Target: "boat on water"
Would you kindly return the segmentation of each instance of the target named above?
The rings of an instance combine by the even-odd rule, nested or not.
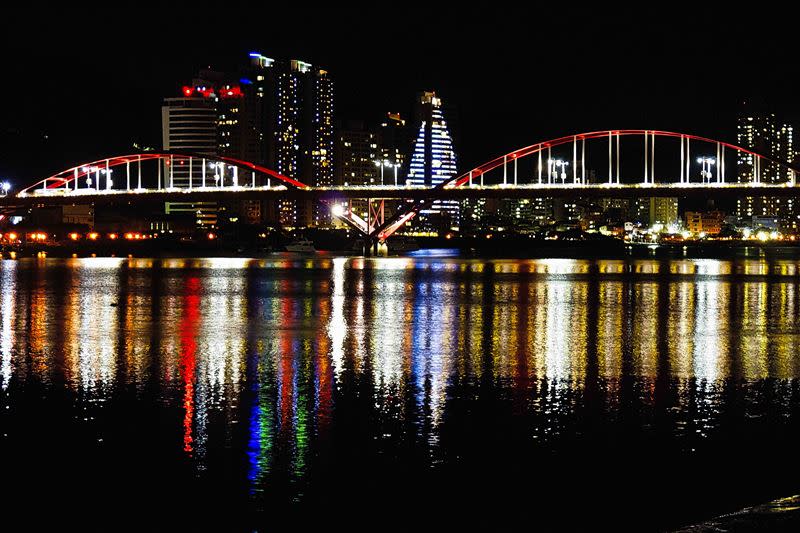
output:
[[[291,242],[285,247],[288,252],[307,253],[312,253],[316,252],[313,242],[307,239],[299,239]]]
[[[419,245],[415,238],[398,236],[388,240],[387,242],[389,254],[400,254],[419,250]]]

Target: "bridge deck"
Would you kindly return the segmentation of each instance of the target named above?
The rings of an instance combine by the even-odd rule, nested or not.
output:
[[[311,187],[296,189],[282,187],[260,188],[243,187],[146,190],[131,191],[121,190],[99,191],[82,190],[78,192],[61,190],[38,191],[24,195],[10,195],[0,199],[0,207],[20,207],[79,204],[130,204],[142,202],[183,201],[214,201],[260,199],[330,200],[363,198],[380,199],[407,199],[412,200],[431,199],[506,198],[510,199],[582,197],[595,198],[687,197],[695,196],[716,198],[750,196],[800,196],[800,186],[762,184],[726,183],[722,184],[645,184],[530,185],[504,186],[500,185],[461,187],[442,189],[418,187]]]

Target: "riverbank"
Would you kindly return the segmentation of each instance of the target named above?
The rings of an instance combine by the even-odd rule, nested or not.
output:
[[[677,530],[675,533],[695,533],[765,531],[800,531],[800,494],[789,497],[774,500],[764,504],[745,508],[733,513],[723,515],[708,521]]]
[[[800,245],[794,243],[747,241],[707,241],[663,244],[629,243],[616,239],[603,238],[581,241],[566,241],[533,239],[523,236],[509,236],[492,239],[421,237],[415,239],[420,250],[398,253],[382,248],[378,255],[445,255],[469,258],[548,258],[609,259],[633,257],[678,258],[800,258]],[[51,257],[245,257],[265,257],[285,252],[284,246],[275,242],[271,245],[225,242],[220,240],[187,242],[152,240],[136,241],[77,242],[56,245],[30,244],[3,247],[0,253],[5,258],[46,256]],[[312,239],[318,254],[349,255],[362,255],[354,250],[351,241],[339,239]]]

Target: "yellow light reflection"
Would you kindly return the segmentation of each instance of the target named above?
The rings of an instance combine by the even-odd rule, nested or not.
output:
[[[13,370],[12,361],[15,337],[14,330],[14,323],[16,319],[16,283],[17,265],[16,261],[1,260],[0,265],[0,386],[3,390],[7,389],[11,380]]]

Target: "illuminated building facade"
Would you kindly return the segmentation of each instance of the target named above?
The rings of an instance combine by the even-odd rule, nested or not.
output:
[[[348,186],[355,185],[375,185],[380,183],[380,168],[376,165],[380,151],[378,145],[378,134],[372,129],[367,127],[363,121],[348,121],[344,126],[339,128],[336,135],[335,158],[337,163],[335,171],[335,184]],[[366,218],[367,205],[365,200],[354,199],[351,203],[351,209],[360,216]]]
[[[725,217],[725,213],[720,211],[700,212],[686,211],[685,216],[687,230],[695,234],[704,233],[708,235],[716,235],[720,233],[723,223]]]
[[[170,122],[163,118],[164,148],[228,156],[259,164],[310,185],[332,185],[334,181],[333,82],[326,71],[299,60],[280,61],[252,52],[247,65],[234,74],[202,70],[189,86],[183,86],[183,99],[166,99],[162,116],[178,113],[165,110],[169,102],[173,108],[190,107],[192,112],[182,111],[194,122],[187,127],[174,119]],[[330,223],[326,207],[301,205],[294,201],[281,201],[269,206],[263,201],[236,201],[225,208],[244,216],[248,222],[257,223],[269,218],[290,226]],[[268,178],[253,175],[241,176],[230,177],[242,185],[268,185]],[[188,174],[174,183],[178,187],[188,186]],[[166,140],[169,136],[184,139],[179,145]]]
[[[216,103],[213,99],[200,93],[189,87],[183,87],[183,97],[165,98],[161,109],[162,121],[162,142],[164,150],[180,151],[201,154],[214,155],[218,153],[218,121]],[[166,202],[164,212],[197,212],[197,226],[213,226],[217,219],[217,203],[207,202],[199,207],[193,204],[184,202]],[[184,165],[171,168],[169,164],[163,164],[161,168],[160,182],[162,186],[185,188],[189,186],[189,168]]]
[[[411,148],[411,141],[409,137],[409,128],[405,119],[398,113],[388,112],[381,122],[378,132],[378,141],[380,161],[384,164],[387,184],[395,184],[395,175],[402,176],[408,164],[408,154]],[[398,178],[397,184],[402,186],[402,178]]]
[[[333,83],[327,71],[313,67],[310,63],[292,59],[287,63],[274,63],[271,67],[279,69],[275,76],[276,82],[276,112],[274,133],[275,163],[274,169],[280,173],[314,186],[331,186],[334,182],[333,152],[334,148],[333,115]],[[292,226],[331,223],[331,217],[324,205],[299,205],[297,201],[279,201],[279,219],[282,224]]]
[[[417,100],[415,115],[419,124],[419,128],[413,146],[413,151],[410,157],[408,175],[406,184],[410,186],[435,186],[457,175],[457,162],[453,138],[442,108],[442,102],[435,92],[422,92]],[[420,211],[420,218],[423,226],[426,220],[441,219],[442,215],[450,220],[448,226],[456,226],[459,222],[460,206],[458,200],[436,200],[431,207]]]
[[[380,183],[380,168],[376,165],[380,152],[377,133],[368,127],[361,121],[349,121],[345,126],[339,129],[336,138],[336,157],[337,163],[335,175],[335,184],[348,185],[375,185]]]
[[[650,202],[649,217],[650,226],[660,224],[664,226],[674,226],[679,223],[678,198],[672,197],[654,197],[649,199]]]
[[[678,198],[674,197],[649,197],[647,198],[637,198],[633,203],[630,214],[634,221],[647,225],[651,227],[655,225],[659,224],[665,227],[670,226],[675,226],[680,222]]]
[[[737,118],[737,145],[778,161],[793,163],[795,156],[793,129],[791,125],[779,123],[774,114],[754,109],[745,103],[745,107]],[[797,231],[800,227],[800,206],[795,198],[755,197],[744,197],[738,199],[736,213],[741,219],[748,219],[754,216],[769,217],[778,217],[784,230]],[[751,182],[757,177],[761,183],[774,184],[789,182],[792,177],[789,170],[771,162],[762,161],[757,165],[753,155],[743,152],[737,152],[737,181],[742,182]]]
[[[217,128],[217,113],[215,101],[190,93],[189,96],[166,98],[162,107],[162,141],[164,150],[180,151],[200,154],[215,155],[218,151]],[[170,174],[170,169],[165,164],[162,174],[162,185],[169,185],[182,188],[189,186],[189,175],[188,168],[177,168]]]

